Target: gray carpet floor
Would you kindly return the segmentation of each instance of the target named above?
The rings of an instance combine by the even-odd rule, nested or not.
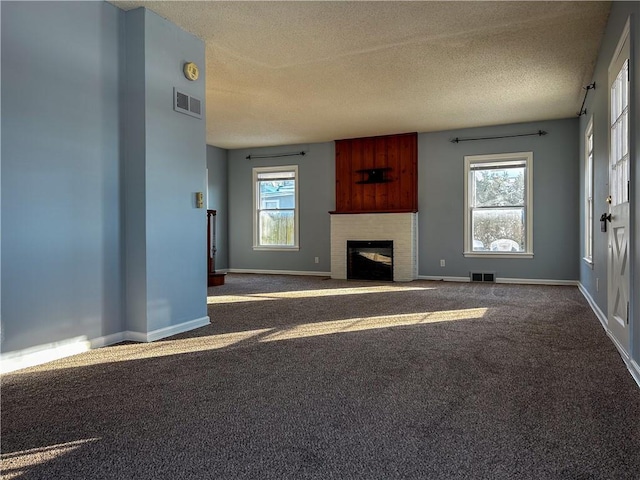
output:
[[[388,283],[343,281],[312,277],[272,276],[229,274],[224,286],[209,288],[210,326],[150,344],[120,344],[2,376],[1,434],[2,478],[43,479],[346,479],[640,479],[640,390],[588,305],[576,287],[470,284],[434,282]]]

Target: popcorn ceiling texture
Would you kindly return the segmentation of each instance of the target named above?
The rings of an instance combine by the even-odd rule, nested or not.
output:
[[[179,1],[112,1],[123,10],[144,6],[204,40],[206,47],[206,84],[207,143],[224,148],[238,148],[328,141],[338,139],[417,131],[422,132],[573,117],[579,109],[584,95],[582,87],[590,82],[611,2],[201,2]]]

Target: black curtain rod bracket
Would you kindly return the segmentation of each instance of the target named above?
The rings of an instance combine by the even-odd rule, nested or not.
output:
[[[586,114],[587,110],[585,109],[585,105],[586,101],[589,91],[595,89],[597,83],[593,82],[592,83],[582,88],[586,90],[585,95],[580,110],[577,114],[578,118],[579,117]]]
[[[461,138],[457,137],[450,140],[453,143],[458,143],[468,141],[487,140],[498,139],[519,137],[532,136],[542,136],[547,135],[548,132],[542,130],[538,130],[538,131],[534,133],[520,134],[507,135],[499,136],[479,137],[469,138]]]
[[[307,152],[303,151],[299,151],[301,152],[284,153],[280,154],[276,154],[254,155],[247,155],[246,158],[248,160],[254,159],[275,158],[281,157],[298,156],[305,156]]]

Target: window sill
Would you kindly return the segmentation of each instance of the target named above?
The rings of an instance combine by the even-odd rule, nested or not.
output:
[[[253,250],[256,251],[299,251],[299,246],[253,246]]]
[[[594,268],[594,264],[593,260],[589,258],[583,257],[583,260],[588,267],[593,270]]]
[[[531,253],[520,253],[498,252],[463,252],[464,257],[469,258],[498,258],[525,259],[533,259],[535,254]]]

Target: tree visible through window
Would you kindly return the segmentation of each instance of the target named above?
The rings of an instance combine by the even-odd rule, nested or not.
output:
[[[532,157],[531,153],[465,157],[465,166],[467,178],[466,198],[465,249],[466,254],[481,253],[513,253],[518,254],[531,253],[530,216],[530,173]]]
[[[254,168],[255,222],[255,247],[297,247],[297,194],[296,190],[297,172],[297,166],[288,166],[284,167],[274,167]]]

